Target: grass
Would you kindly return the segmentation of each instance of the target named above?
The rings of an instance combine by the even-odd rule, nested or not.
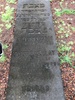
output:
[[[59,18],[60,16],[60,20],[56,20],[55,23],[58,27],[58,30],[56,34],[57,34],[58,42],[58,47],[57,45],[58,49],[60,62],[61,65],[65,63],[68,63],[71,67],[75,68],[75,65],[74,67],[73,63],[75,59],[75,54],[72,50],[72,48],[74,45],[74,41],[70,40],[67,42],[66,40],[72,35],[75,31],[75,27],[70,25],[71,24],[64,23],[66,22],[62,20],[61,17],[61,16],[65,14],[69,15],[73,15],[71,14],[75,15],[75,10],[70,8],[70,10],[67,6],[63,7],[62,5],[64,1],[65,0],[61,0],[60,5],[60,7],[56,8],[54,8],[55,12],[55,15]],[[70,17],[69,20],[71,20]],[[63,39],[67,39],[65,40]]]
[[[5,13],[2,14],[1,19],[3,23],[4,21],[6,29],[8,30],[12,27],[11,22],[13,20],[13,16],[14,8],[9,7],[11,6],[6,6],[5,9]]]
[[[6,27],[6,29],[10,29],[12,27],[11,23],[9,23],[5,25]]]
[[[56,16],[60,16],[59,17],[64,14],[68,14],[68,15],[72,14],[75,15],[75,10],[73,9],[65,8],[61,10],[62,9],[55,9],[57,8],[54,9],[55,11]]]
[[[0,33],[2,33],[2,29],[0,27]]]
[[[3,49],[4,50],[8,48],[8,45],[6,44],[4,44],[2,45]]]
[[[66,14],[71,15],[69,14],[75,15],[75,9],[71,9],[70,7],[70,10],[67,6],[67,3],[65,7],[62,6],[64,1],[65,0],[61,0],[59,4],[60,6],[60,8],[59,9],[55,8],[54,8],[56,16],[60,17],[61,15]]]
[[[5,62],[7,58],[5,54],[3,53],[5,52],[3,52],[1,57],[0,58],[0,63],[1,63]],[[7,44],[3,44],[2,47],[3,51],[5,50],[9,47],[8,46]]]
[[[2,14],[1,19],[3,22],[10,22],[13,18],[12,13],[13,15],[14,8],[9,7],[11,6],[6,6],[5,11],[6,12]]]
[[[7,4],[5,8],[5,11],[1,13],[3,14],[0,16],[2,21],[2,23],[3,23],[5,24],[0,24],[0,32],[1,34],[3,30],[1,29],[6,28],[4,29],[8,30],[12,27],[11,23],[13,19],[14,8],[10,6],[9,7],[9,3],[15,4],[16,0],[6,0]],[[8,45],[7,44],[3,44],[2,46],[3,52],[1,57],[0,58],[0,62],[3,63],[5,62],[7,58],[5,54],[5,50],[8,49]]]
[[[1,57],[0,58],[0,63],[2,63],[6,61],[6,57],[4,53],[3,53]]]
[[[5,0],[9,3],[15,4],[16,0]]]
[[[75,53],[73,52],[72,51],[72,47],[74,44],[74,42],[72,41],[68,41],[70,42],[63,41],[64,36],[64,34],[61,34],[62,37],[63,35],[63,38],[59,37],[60,42],[58,42],[58,50],[59,54],[60,58],[59,56],[60,60],[60,64],[67,63],[69,63],[71,67],[72,66],[74,69],[75,66],[72,65],[72,61],[73,62],[75,58]],[[65,35],[69,35],[67,33]],[[64,37],[66,38],[67,38],[69,37]],[[64,30],[65,32],[65,29]],[[58,34],[59,34],[59,33],[58,32]],[[61,39],[61,40],[60,41],[60,39]]]

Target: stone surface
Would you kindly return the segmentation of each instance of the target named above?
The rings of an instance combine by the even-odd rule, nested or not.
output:
[[[50,8],[50,2],[47,0],[18,0],[18,7],[17,11],[15,28],[14,32],[14,40],[12,52],[12,56],[11,60],[9,78],[8,83],[8,87],[6,90],[7,94],[6,95],[6,100],[65,100],[64,97],[62,82],[60,73],[58,56],[56,48],[56,43],[54,29],[52,19],[52,14]]]

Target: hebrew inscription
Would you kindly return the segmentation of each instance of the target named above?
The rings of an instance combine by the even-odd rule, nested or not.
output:
[[[50,8],[50,2],[47,0],[18,0],[18,7],[16,16],[16,20],[14,34],[14,39],[12,53],[10,68],[9,75],[8,86],[6,90],[6,100],[65,100],[64,97],[62,84],[61,75],[60,77],[59,61],[57,52],[56,47],[56,43],[55,36],[52,19],[52,14]]]

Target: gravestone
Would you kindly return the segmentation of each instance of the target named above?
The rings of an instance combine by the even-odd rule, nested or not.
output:
[[[18,0],[18,7],[17,11],[15,28],[14,33],[14,39],[12,53],[10,68],[9,75],[8,86],[6,90],[6,100],[65,100],[64,97],[62,82],[60,73],[58,56],[56,48],[56,43],[54,29],[52,19],[52,14],[50,8],[50,2],[47,0]]]

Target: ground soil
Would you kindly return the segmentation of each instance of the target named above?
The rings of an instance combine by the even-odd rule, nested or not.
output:
[[[66,100],[75,100],[75,68],[72,68],[69,64],[65,63],[66,64],[63,64],[60,66],[62,74],[63,85],[64,89],[65,95]],[[53,20],[55,21],[59,21],[60,23],[60,19],[61,20],[65,21],[65,23],[70,25],[74,27],[75,27],[75,15],[67,15],[65,14],[60,17],[57,17],[54,13],[54,8],[61,8],[59,6],[59,2],[62,0],[53,0],[52,4],[51,2],[51,7],[53,15]],[[65,43],[68,43],[70,40],[74,42],[74,46],[73,44],[72,49],[71,53],[72,51],[75,52],[75,30],[74,32],[70,31],[72,34],[72,35],[67,38],[62,39],[67,42]],[[64,9],[66,4],[68,5],[68,8],[75,9],[75,3],[73,4],[70,3],[74,1],[75,0],[64,0],[63,7]],[[58,37],[57,30],[58,32],[58,27],[57,26],[62,23],[56,24],[54,23],[55,30],[57,39],[57,41],[61,42],[59,41],[60,39]],[[75,65],[75,62],[74,63]]]
[[[3,44],[7,44],[8,45],[8,49],[6,50],[4,50],[5,56],[6,54],[7,59],[4,63],[0,63],[0,100],[5,100],[5,89],[7,86],[8,77],[9,71],[10,63],[12,48],[13,38],[14,34],[13,29],[14,29],[14,25],[12,22],[12,28],[10,30],[6,30],[4,26],[3,27],[2,26],[3,31],[0,35],[0,40]],[[64,64],[60,66],[61,72],[62,72],[61,74],[63,82],[64,91],[66,100],[75,100],[75,69],[73,68],[68,64]],[[54,10],[55,6],[57,8],[59,8],[59,2],[62,0],[53,0],[51,3],[51,7],[53,15],[53,21],[57,20],[61,20],[61,19],[65,21],[67,23],[73,26],[75,26],[75,16],[73,15],[65,15],[61,16],[61,18],[56,17],[55,13],[54,15]],[[6,12],[5,11],[5,6],[8,5],[5,0],[0,0],[0,5],[3,5],[1,6],[0,7],[0,17],[1,17],[1,13],[2,14],[1,12]],[[71,4],[72,1],[75,1],[73,0],[65,0],[64,4],[63,5],[64,7],[66,3],[68,3],[68,7],[74,9],[75,9],[75,4]],[[75,44],[75,32],[73,33],[72,31],[72,35],[68,38],[67,37],[66,42],[70,40],[72,40]],[[15,22],[16,5],[10,4],[9,3],[10,6],[15,8],[15,11],[13,17],[14,15],[14,19],[13,19]],[[54,24],[55,30],[56,33],[57,33],[58,30],[57,25],[58,24]],[[73,45],[73,50],[75,53],[75,45]],[[5,22],[4,24],[1,20],[1,18],[0,19],[0,24],[2,24],[2,22],[5,26]],[[70,18],[73,20],[68,20],[66,19]],[[58,41],[58,36],[56,35],[57,39]],[[59,24],[61,24],[60,22]]]
[[[3,24],[4,26],[2,27],[1,27],[3,31],[2,32],[0,35],[0,42],[3,44],[7,44],[8,45],[8,49],[4,50],[4,52],[7,58],[5,62],[1,63],[0,64],[0,100],[5,100],[5,89],[7,86],[8,77],[10,62],[12,49],[13,37],[14,31],[13,33],[14,27],[14,23],[10,23],[12,24],[12,28],[8,30],[5,28],[5,24],[5,22],[4,24],[1,20],[1,16],[3,12],[4,14],[6,5],[9,5],[10,7],[14,7],[15,10],[13,15],[14,17],[13,21],[15,22],[15,17],[16,9],[16,5],[12,4],[6,3],[6,0],[0,0],[0,24]]]

